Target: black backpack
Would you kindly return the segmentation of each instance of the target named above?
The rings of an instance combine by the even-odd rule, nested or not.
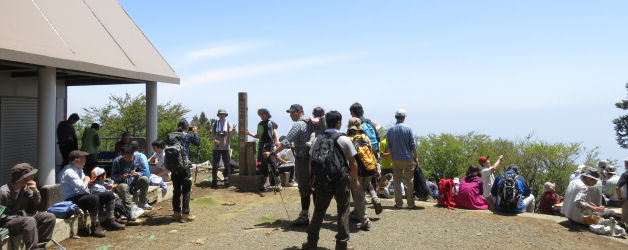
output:
[[[337,133],[332,134],[328,133],[321,134],[323,135],[318,136],[315,142],[312,146],[311,165],[312,176],[315,178],[316,182],[320,184],[325,183],[332,183],[348,176],[348,164],[343,152],[337,142],[338,138],[345,134]]]
[[[500,200],[499,204],[502,208],[511,209],[515,210],[519,208],[519,202],[521,195],[518,188],[517,179],[517,175],[512,173],[508,174],[504,174],[504,175],[501,181],[501,185],[499,189],[498,193]]]
[[[419,197],[420,200],[427,200],[430,193],[430,191],[427,185],[423,172],[421,168],[417,166],[414,171],[414,192],[415,196]]]
[[[172,132],[167,135],[166,143],[166,147],[164,149],[165,156],[164,159],[164,164],[167,169],[172,172],[184,172],[187,167],[187,157],[185,154],[184,144],[185,136],[183,132]]]

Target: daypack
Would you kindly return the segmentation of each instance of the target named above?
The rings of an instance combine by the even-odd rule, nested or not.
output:
[[[357,152],[358,163],[359,167],[361,167],[366,171],[367,175],[374,174],[377,170],[377,165],[378,163],[373,151],[370,141],[365,134],[356,134],[350,138]]]
[[[508,209],[517,210],[519,207],[519,203],[521,195],[519,191],[517,180],[517,174],[505,174],[501,180],[501,185],[498,190],[499,202],[499,206],[503,208]]]
[[[375,151],[379,150],[379,146],[377,138],[377,132],[376,130],[371,123],[367,121],[363,121],[362,124],[362,128],[364,132],[369,139],[374,150]]]
[[[335,133],[333,134],[325,133],[319,136],[318,136],[315,142],[312,146],[311,167],[312,174],[317,183],[330,183],[339,180],[348,176],[348,164],[343,152],[337,142],[338,138],[344,134],[340,133]]]
[[[438,205],[445,207],[446,207],[453,210],[456,205],[455,201],[454,194],[457,193],[456,187],[454,181],[451,179],[444,179],[444,178],[439,181],[439,185]]]
[[[430,193],[422,170],[421,168],[417,166],[414,171],[414,194],[421,200],[427,200],[428,197]]]
[[[184,144],[184,140],[185,136],[182,132],[172,132],[167,135],[166,143],[166,147],[164,149],[164,164],[167,169],[172,172],[185,172],[187,165],[187,158],[185,154]]]
[[[129,221],[136,219],[123,203],[122,199],[115,199],[114,204],[114,213],[115,217],[119,219],[122,216],[126,217]]]
[[[70,201],[63,201],[55,204],[47,209],[47,211],[53,214],[57,217],[55,218],[66,219],[71,217],[74,215],[82,213],[80,209],[77,205]]]

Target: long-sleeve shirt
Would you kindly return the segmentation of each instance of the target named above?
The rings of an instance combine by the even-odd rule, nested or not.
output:
[[[18,191],[13,189],[12,185],[6,184],[0,187],[0,204],[6,206],[4,214],[9,215],[18,215],[25,216],[34,213],[39,205],[41,201],[41,197],[39,192],[34,192],[28,188],[26,191],[23,189]]]
[[[63,200],[66,200],[76,195],[84,194],[89,193],[89,189],[87,184],[83,180],[85,176],[84,172],[70,164],[68,164],[59,174],[57,179],[61,186],[61,195]]]
[[[145,175],[145,168],[144,164],[138,161],[133,160],[129,162],[125,161],[123,156],[119,156],[113,160],[112,169],[112,174],[111,178],[117,183],[126,183],[132,187],[136,179],[140,177]],[[134,177],[130,176],[131,171],[137,172],[138,176]],[[128,174],[128,177],[125,179],[121,178],[123,174]]]
[[[188,158],[188,160],[192,160],[191,159],[189,152],[189,145],[192,144],[196,146],[200,146],[200,139],[198,133],[195,133],[192,135],[184,132],[185,135],[184,146],[185,153]],[[227,150],[229,149],[228,147]]]
[[[144,176],[150,177],[150,170],[148,162],[148,159],[145,154],[144,154],[140,152],[136,152],[135,154],[134,152],[134,164],[143,164],[145,172],[144,171]]]
[[[57,139],[59,144],[67,144],[71,143],[77,146],[78,142],[76,135],[73,125],[70,121],[66,120],[65,121],[61,121],[58,125],[56,132],[57,134]]]
[[[583,220],[583,216],[585,216],[585,208],[590,204],[595,204],[594,199],[592,192],[589,192],[591,188],[596,188],[594,187],[588,187],[581,179],[577,179],[569,183],[565,196],[563,203],[563,207],[561,209],[561,213],[570,219],[579,223],[584,224]]]
[[[310,137],[307,130],[307,119],[304,115],[295,122],[285,138],[281,143],[284,148],[289,148],[292,144],[294,147],[294,153],[296,157],[301,157],[309,155],[309,150],[306,144]]]
[[[387,147],[392,153],[392,161],[414,161],[414,157],[413,152],[417,147],[413,133],[411,128],[407,125],[398,121],[392,128],[390,128],[387,134]]]

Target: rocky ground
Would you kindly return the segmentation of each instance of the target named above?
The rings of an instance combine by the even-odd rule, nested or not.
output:
[[[430,202],[418,202],[418,210],[393,209],[393,200],[384,200],[384,213],[375,216],[373,207],[369,205],[368,212],[373,222],[370,231],[359,231],[353,222],[351,226],[351,244],[357,249],[423,249],[427,248],[448,249],[508,248],[545,249],[628,249],[628,240],[596,235],[588,232],[586,228],[571,224],[562,217],[528,214],[513,216],[494,214],[488,211],[452,210],[436,207]],[[194,222],[182,224],[170,220],[171,206],[169,200],[155,205],[157,213],[140,226],[129,226],[123,231],[107,232],[107,238],[83,237],[79,239],[69,239],[60,243],[68,249],[169,249],[297,249],[306,239],[305,227],[290,227],[279,193],[267,193],[240,192],[235,187],[216,189],[204,188],[206,183],[193,186],[191,207],[193,212],[198,218]],[[321,231],[319,247],[333,249],[336,226],[336,216],[335,202],[331,203]],[[301,209],[297,188],[287,188],[282,192],[291,219],[295,219]]]

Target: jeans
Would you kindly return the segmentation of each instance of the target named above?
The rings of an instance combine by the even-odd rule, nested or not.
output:
[[[144,205],[147,201],[146,194],[147,196],[147,190],[149,186],[149,179],[145,176],[140,176],[134,183],[133,189],[126,183],[122,183],[118,184],[117,189],[116,189],[128,210],[132,212],[133,197],[139,192],[139,198],[138,196],[139,205]]]
[[[190,170],[188,169],[184,172],[177,173],[175,172],[171,173],[171,178],[173,185],[173,196],[172,200],[173,210],[176,213],[181,212],[184,214],[189,214],[190,212],[189,201],[190,203],[190,195],[192,182],[190,176]]]
[[[409,208],[413,208],[415,206],[414,199],[414,187],[413,183],[414,173],[413,174],[414,167],[414,163],[411,161],[393,161],[393,174],[395,193],[394,192],[395,202],[396,206],[401,207],[403,203],[401,188],[402,182],[406,185],[407,189],[405,191],[407,202]]]
[[[229,150],[213,150],[212,176],[212,183],[216,184],[218,179],[217,177],[218,165],[221,159],[222,159],[224,167],[223,173],[224,179],[224,180],[227,184],[230,173],[230,159]]]
[[[308,236],[308,245],[313,247],[316,246],[319,239],[319,233],[323,220],[332,198],[336,200],[338,213],[337,220],[338,233],[336,235],[336,245],[346,247],[349,240],[349,225],[348,218],[349,214],[350,192],[350,183],[349,178],[344,178],[334,183],[319,184],[315,190],[314,203],[314,213],[310,224],[307,230]]]

